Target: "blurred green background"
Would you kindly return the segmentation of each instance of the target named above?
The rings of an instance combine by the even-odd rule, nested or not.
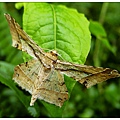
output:
[[[120,72],[120,3],[51,3],[57,5],[61,4],[65,5],[70,8],[74,8],[78,10],[78,12],[83,13],[84,13],[88,20],[93,20],[98,22],[103,25],[104,28],[107,34],[107,40],[108,40],[110,45],[107,44],[100,39],[98,38],[102,36],[96,36],[93,32],[92,36],[91,45],[91,49],[85,64],[89,65],[107,67],[111,68],[116,69]],[[115,78],[102,83],[98,85],[94,86],[89,89],[87,89],[83,86],[78,83],[77,82],[72,92],[71,97],[63,113],[63,117],[83,117],[81,118],[88,117],[120,117],[120,78]],[[15,7],[15,3],[0,3],[0,62],[3,62],[2,64],[8,65],[4,63],[4,62],[8,63],[12,66],[14,66],[23,61],[22,60],[21,52],[11,46],[12,41],[8,26],[8,25],[5,18],[4,17],[4,13],[8,13],[15,18],[18,23],[22,26],[22,19],[23,9],[22,7],[19,11]],[[24,105],[20,102],[14,91],[3,84],[5,83],[0,82],[0,117],[33,117],[27,110]],[[47,111],[43,105],[38,101],[40,106],[39,105],[40,112],[41,114],[37,117],[49,117],[49,115]],[[8,75],[9,74],[9,70],[7,70],[0,66],[0,79],[2,78],[1,76],[3,76],[7,78],[7,75],[4,75],[1,71],[7,71]],[[106,39],[103,35],[102,39]],[[24,94],[28,94],[26,91]]]

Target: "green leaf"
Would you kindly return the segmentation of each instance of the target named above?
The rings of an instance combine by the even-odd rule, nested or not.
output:
[[[50,4],[44,3],[24,3],[23,25],[24,30],[31,36],[34,41],[44,49],[57,50],[58,53],[66,60],[72,62],[82,63],[82,65],[85,61],[87,56],[90,49],[90,40],[91,38],[89,30],[89,23],[88,21],[83,14],[78,13],[75,9],[70,9],[64,6],[58,5],[60,6],[54,6]]]
[[[24,3],[23,25],[24,30],[28,33],[31,38],[41,47],[44,49],[55,50],[56,50],[63,59],[67,61],[84,64],[83,63],[85,62],[87,56],[90,49],[90,40],[91,38],[89,30],[89,21],[85,18],[84,14],[82,14],[78,13],[75,9],[71,9],[61,5],[57,6],[51,5],[53,4],[43,3]],[[54,105],[42,101],[42,102],[51,115],[51,117],[62,117],[62,113],[67,102],[60,108]],[[68,78],[68,80],[65,79],[66,85],[68,88],[69,95],[74,86],[76,81],[72,82],[73,81]]]
[[[111,46],[107,38],[107,34],[104,28],[99,22],[95,21],[92,21],[91,19],[90,24],[90,30],[92,34],[96,36],[96,38],[102,42],[107,49],[111,51],[114,55],[116,54],[116,50],[114,46],[113,48],[112,44]]]
[[[15,3],[15,8],[19,10],[20,9],[22,8],[24,4],[22,2],[20,3]]]
[[[110,44],[107,38],[100,38],[101,41],[107,49],[109,49],[115,56],[116,54],[116,47],[115,47],[111,45]]]
[[[5,12],[4,3],[1,3],[0,6],[0,23],[3,23],[1,24],[0,25],[0,32],[1,30],[0,35],[0,56],[3,56],[8,55],[8,57],[11,55],[9,51],[12,51],[11,47],[12,49],[12,47],[10,43],[11,43],[10,39],[9,30],[8,29],[4,29],[4,28],[8,28],[8,25],[6,19],[5,21],[4,12]],[[7,48],[6,46],[7,44]]]
[[[98,36],[106,37],[107,35],[105,30],[101,24],[99,22],[90,20],[90,27],[89,25],[90,30],[93,35]]]

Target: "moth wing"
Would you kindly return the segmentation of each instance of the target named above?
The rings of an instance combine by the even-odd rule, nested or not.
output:
[[[117,70],[113,70],[109,68],[96,67],[84,65],[73,64],[68,62],[64,62],[58,61],[58,63],[55,69],[62,71],[60,72],[64,74],[65,74],[70,77],[74,79],[82,84],[83,84],[88,88],[96,84],[107,80],[108,79],[118,77],[120,77],[120,75]]]
[[[21,64],[16,66],[14,70],[13,80],[17,83],[18,83],[18,85],[22,87],[24,89],[28,91],[32,94],[32,93],[34,89],[35,84],[34,86],[34,84],[35,80],[38,75],[39,69],[41,69],[41,65],[39,61],[35,60],[31,60],[25,63],[23,63]]]
[[[35,52],[41,53],[44,51],[30,38],[27,34],[27,33],[22,30],[20,26],[15,20],[15,19],[10,16],[9,14],[5,14],[5,16],[8,22],[10,29],[10,30],[12,37],[12,46],[20,50],[24,51],[30,55],[34,58],[38,58],[35,56]]]
[[[58,71],[54,70],[50,70],[49,73],[48,71],[46,75],[46,72],[44,76],[43,74],[44,79],[40,82],[42,84],[37,83],[39,84],[36,84],[36,86],[34,92],[33,92],[30,105],[33,105],[36,99],[38,98],[45,101],[55,105],[61,107],[63,104],[68,98],[68,92],[65,84],[63,75]],[[39,82],[39,80],[36,81]]]
[[[78,81],[82,84],[83,84],[88,88],[96,84],[107,80],[112,78],[119,77],[120,77],[120,75],[117,70],[113,70],[109,68],[105,68],[102,72],[99,72],[95,74],[91,74],[90,76],[85,77]]]

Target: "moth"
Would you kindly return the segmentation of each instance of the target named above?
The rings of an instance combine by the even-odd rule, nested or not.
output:
[[[64,78],[64,74],[72,78],[80,83],[84,85],[88,88],[96,84],[107,80],[111,78],[120,77],[120,75],[117,70],[113,70],[109,68],[96,67],[84,65],[69,63],[71,62],[66,62],[59,60],[58,59],[58,54],[55,50],[48,52],[44,52],[44,50],[37,45],[27,34],[26,32],[21,29],[20,25],[16,22],[14,18],[12,18],[9,14],[5,14],[6,19],[7,19],[12,37],[12,46],[20,50],[25,52],[30,55],[33,59],[25,63],[20,64],[15,67],[14,71],[13,80],[24,89],[28,91],[32,96],[31,99],[30,106],[34,105],[35,101],[38,99],[40,99],[52,104],[54,104],[57,106],[61,107],[66,100],[68,100],[69,97],[67,88],[65,84]]]

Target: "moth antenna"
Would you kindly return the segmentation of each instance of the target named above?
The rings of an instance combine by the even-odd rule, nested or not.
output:
[[[61,60],[65,61],[65,60],[62,56],[62,55],[58,53],[58,55],[61,59]]]

